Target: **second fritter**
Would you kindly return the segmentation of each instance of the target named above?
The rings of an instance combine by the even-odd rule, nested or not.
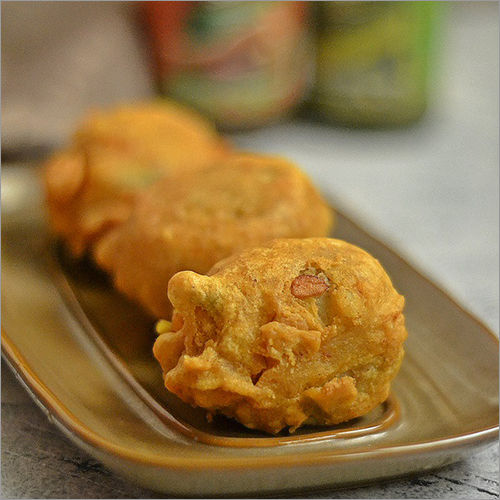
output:
[[[167,317],[172,311],[167,296],[167,282],[179,270],[191,270],[202,273],[208,271],[216,262],[244,248],[256,246],[274,238],[327,236],[333,223],[332,211],[304,173],[290,162],[282,158],[249,154],[237,154],[209,169],[198,172],[186,172],[154,185],[141,197],[128,221],[109,233],[96,247],[95,256],[98,263],[112,275],[116,288],[141,304],[156,317]]]

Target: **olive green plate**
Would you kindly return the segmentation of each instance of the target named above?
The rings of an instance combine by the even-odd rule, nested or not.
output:
[[[406,313],[409,336],[406,345],[407,353],[389,400],[367,416],[339,426],[327,428],[305,428],[293,435],[270,436],[246,429],[222,417],[208,423],[201,411],[189,407],[163,389],[160,371],[151,354],[153,320],[111,289],[105,276],[89,264],[69,261],[47,235],[36,172],[29,168],[8,168],[2,174],[2,351],[5,359],[52,421],[77,444],[113,470],[146,487],[172,494],[191,496],[250,494],[356,484],[435,468],[461,459],[498,437],[498,340],[489,330],[393,252],[340,214],[335,236],[359,245],[375,255],[389,272],[397,289],[407,297]]]

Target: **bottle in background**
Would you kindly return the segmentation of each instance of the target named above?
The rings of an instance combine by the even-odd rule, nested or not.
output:
[[[403,1],[389,2],[317,2],[318,28],[316,81],[313,93],[312,104],[317,113],[326,119],[349,126],[375,127],[404,125],[418,119],[424,113],[427,104],[429,80],[429,60],[433,50],[433,36],[438,6],[438,2]]]
[[[308,2],[249,1],[237,2],[168,2],[146,2],[142,4],[153,47],[160,90],[168,96],[191,105],[215,120],[219,127],[225,129],[241,129],[259,126],[287,115],[302,99],[310,84],[313,54],[308,27]]]

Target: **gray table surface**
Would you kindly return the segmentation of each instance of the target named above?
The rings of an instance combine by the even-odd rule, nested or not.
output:
[[[396,249],[446,289],[493,330],[498,333],[499,177],[498,156],[498,4],[461,4],[449,9],[448,22],[443,31],[443,49],[433,105],[423,121],[411,128],[395,131],[354,131],[311,123],[294,122],[234,136],[233,140],[243,148],[283,154],[295,159],[344,210]],[[2,365],[2,497],[9,498],[143,498],[158,496],[114,475],[73,445],[50,424],[6,367]],[[303,493],[302,498],[490,498],[499,496],[498,467],[498,445],[493,446],[461,462],[432,473],[359,488]],[[14,93],[15,73],[3,94],[4,129],[10,142],[31,140],[40,129],[39,114],[34,113],[23,125],[16,111],[22,109],[26,116],[31,96],[29,83],[23,83],[21,95]],[[93,99],[91,95],[76,101],[69,111],[45,104],[47,113],[52,113],[56,125],[50,135],[51,143],[60,143],[68,132],[75,117]],[[131,15],[127,6],[93,4],[80,15],[108,20],[108,33],[119,33]],[[151,91],[149,81],[130,82],[119,98],[147,95]],[[140,64],[140,50],[127,38],[126,46]],[[2,11],[2,29],[6,17],[15,20],[15,6]],[[100,33],[94,44],[104,43],[105,37]],[[5,63],[8,69],[14,58],[11,53]],[[116,45],[115,57],[126,53]],[[95,63],[93,76],[102,74]],[[117,61],[118,67],[124,71],[129,67]],[[47,97],[39,88],[38,97]],[[9,47],[20,46],[17,39]],[[21,139],[16,127],[24,133]],[[2,56],[6,45],[3,39]]]

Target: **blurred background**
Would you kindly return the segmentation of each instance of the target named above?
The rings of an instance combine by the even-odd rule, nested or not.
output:
[[[499,255],[499,41],[498,2],[267,2],[2,2],[2,165],[5,173],[12,164],[36,165],[56,148],[66,145],[80,118],[91,108],[167,95],[190,105],[213,119],[237,146],[254,151],[282,154],[297,162],[336,206],[393,247],[448,291],[498,333]],[[27,458],[33,444],[18,431],[17,414],[13,413],[12,424],[2,435],[6,450],[25,448],[25,457],[8,461],[2,469],[7,496],[28,497],[50,491],[53,496],[66,496],[73,480],[58,460],[52,469],[42,467],[40,457]],[[499,469],[497,451],[465,467],[494,477]],[[99,475],[95,485],[84,485],[89,497],[116,494],[114,480]],[[458,482],[436,487],[429,496],[469,496]],[[368,496],[400,497],[406,490],[406,481],[401,489],[369,490]],[[491,487],[487,479],[469,475],[482,489]],[[448,473],[462,480],[467,469],[457,468]]]
[[[7,154],[19,149],[61,145],[76,121],[88,107],[147,97],[156,93],[165,94],[194,107],[211,117],[223,131],[253,129],[298,116],[355,127],[395,127],[416,122],[425,111],[439,77],[434,68],[441,51],[446,4],[437,2],[139,2],[95,3],[6,2],[3,11],[2,33],[4,137],[3,147]]]

